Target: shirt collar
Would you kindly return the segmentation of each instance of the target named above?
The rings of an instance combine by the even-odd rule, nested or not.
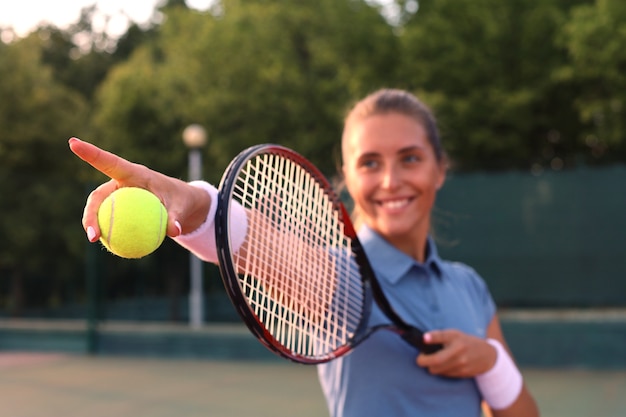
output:
[[[366,253],[371,265],[374,269],[378,277],[385,279],[392,284],[397,283],[411,268],[416,267],[426,271],[428,273],[440,278],[442,277],[442,261],[439,257],[434,239],[429,235],[427,242],[427,257],[424,263],[419,262],[396,248],[376,232],[364,224],[359,231],[358,237]]]

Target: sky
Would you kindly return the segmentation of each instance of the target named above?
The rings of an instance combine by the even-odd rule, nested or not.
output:
[[[96,4],[103,14],[111,16],[108,32],[113,35],[124,33],[128,25],[128,19],[138,23],[143,23],[148,21],[155,7],[159,0],[0,0],[0,27],[13,27],[18,36],[24,36],[42,22],[47,22],[63,29],[73,23],[77,22],[82,8]],[[207,8],[211,0],[186,0],[189,7],[203,10]]]

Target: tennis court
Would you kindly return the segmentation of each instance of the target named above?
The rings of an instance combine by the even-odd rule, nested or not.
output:
[[[327,415],[321,392],[316,380],[315,368],[286,362],[138,359],[49,354],[4,352],[0,354],[0,415],[11,417],[176,417],[217,416],[221,417],[264,416],[280,417],[287,416],[311,417]],[[525,369],[527,382],[538,401],[544,417],[626,417],[626,371],[554,370]]]

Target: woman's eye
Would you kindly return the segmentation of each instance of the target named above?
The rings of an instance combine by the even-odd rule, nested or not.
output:
[[[360,162],[360,167],[368,169],[374,169],[378,167],[378,161],[374,160],[364,160]]]
[[[422,159],[417,155],[406,155],[403,159],[404,162],[407,163],[415,163],[420,161]]]

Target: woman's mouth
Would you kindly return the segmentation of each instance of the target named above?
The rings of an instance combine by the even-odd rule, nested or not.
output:
[[[384,209],[389,210],[399,210],[409,205],[413,198],[401,198],[397,199],[377,200],[375,203]]]

